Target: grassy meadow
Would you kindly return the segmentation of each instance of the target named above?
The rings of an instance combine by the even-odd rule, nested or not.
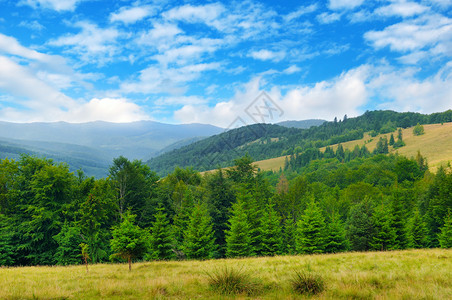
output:
[[[267,257],[197,261],[142,262],[133,264],[133,269],[129,273],[127,264],[104,264],[90,265],[88,274],[84,265],[63,267],[26,267],[0,268],[0,299],[184,299],[298,299],[306,297],[316,299],[452,299],[452,249],[429,249],[427,250],[415,250],[317,255]],[[209,286],[209,275],[221,273],[226,267],[246,273],[255,284],[252,293],[223,295]],[[314,295],[300,295],[293,290],[291,282],[296,271],[317,274],[324,280],[325,288],[321,293]]]

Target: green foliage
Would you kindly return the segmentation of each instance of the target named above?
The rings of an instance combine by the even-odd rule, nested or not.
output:
[[[110,242],[111,249],[113,253],[110,257],[112,259],[116,257],[119,257],[127,260],[129,264],[129,270],[131,270],[131,264],[133,259],[141,259],[148,250],[149,233],[145,230],[134,224],[136,216],[127,211],[123,216],[123,221],[119,225],[114,227],[112,231],[112,238]]]
[[[389,142],[389,146],[394,146],[395,142],[394,136],[392,133],[390,136]]]
[[[7,219],[5,215],[0,214],[0,266],[10,266],[14,265],[15,261],[15,252],[16,246],[14,242],[14,230],[10,223],[11,221]]]
[[[79,245],[82,241],[82,237],[80,234],[80,228],[76,227],[70,227],[66,222],[62,228],[60,233],[53,237],[58,242],[58,247],[55,254],[55,260],[56,264],[60,265],[64,265],[79,264],[81,260]]]
[[[284,253],[292,255],[296,253],[296,243],[297,227],[296,223],[293,218],[292,215],[288,215],[284,221],[283,226],[283,245],[282,249]]]
[[[246,212],[244,204],[243,194],[237,198],[237,202],[233,204],[232,209],[231,217],[229,220],[229,228],[226,232],[226,257],[242,257],[251,256],[254,254],[254,250],[252,246],[252,233]]]
[[[351,250],[358,251],[367,251],[371,249],[371,245],[373,234],[373,224],[372,220],[373,210],[371,206],[370,200],[368,198],[364,198],[364,201],[358,203],[351,207],[347,224],[348,226],[347,233],[351,246]]]
[[[333,213],[331,220],[326,226],[325,248],[325,252],[330,253],[336,253],[343,252],[349,249],[349,243],[347,239],[346,234],[345,227],[337,213]]]
[[[415,209],[412,217],[409,222],[409,229],[408,234],[409,240],[409,244],[408,244],[410,248],[423,248],[428,246],[428,231],[421,215],[420,214],[418,209]]]
[[[387,138],[380,137],[379,141],[378,141],[375,149],[374,150],[374,154],[387,154],[389,151],[388,142]]]
[[[312,199],[301,218],[298,222],[297,227],[297,235],[296,242],[297,252],[310,254],[315,253],[321,253],[325,251],[325,225],[324,218],[320,209],[314,200]]]
[[[444,226],[441,228],[441,232],[438,236],[438,238],[441,248],[452,248],[452,216],[450,208],[445,218],[444,222]]]
[[[315,295],[320,293],[324,291],[325,287],[325,282],[323,278],[319,275],[314,273],[308,272],[304,272],[296,271],[291,280],[292,289],[299,294],[306,295],[304,294],[311,295]]]
[[[189,220],[188,226],[184,234],[183,248],[182,248],[187,258],[192,259],[205,259],[214,257],[216,248],[211,218],[208,212],[206,205],[197,203],[194,207]]]
[[[281,253],[283,240],[282,238],[281,223],[280,217],[274,208],[274,204],[270,202],[266,206],[262,213],[261,219],[260,238],[261,241],[259,247],[259,251],[261,255],[266,256],[276,255]]]
[[[415,136],[419,136],[424,134],[425,133],[424,131],[424,127],[418,123],[417,123],[415,127],[413,129],[413,133]]]
[[[379,205],[375,210],[372,216],[373,232],[372,239],[371,237],[370,245],[373,250],[381,250],[381,251],[394,249],[397,245],[396,238],[396,232],[392,225],[392,216],[391,212],[387,207],[383,205]]]
[[[149,254],[148,258],[154,260],[168,260],[174,257],[173,249],[173,239],[171,230],[167,216],[164,212],[164,207],[157,208],[157,212],[154,216],[155,220],[152,224],[150,237],[149,244]]]

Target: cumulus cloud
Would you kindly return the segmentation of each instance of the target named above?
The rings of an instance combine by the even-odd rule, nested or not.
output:
[[[280,61],[285,58],[286,53],[283,51],[269,51],[271,50],[261,49],[263,50],[256,51],[252,51],[249,53],[249,57],[251,57],[255,59],[264,61],[269,60],[277,62]]]
[[[143,6],[139,7],[132,7],[128,8],[124,7],[120,9],[118,13],[112,13],[110,16],[110,21],[113,22],[122,22],[125,24],[129,24],[134,23],[147,17],[153,14],[153,9],[149,6]]]
[[[386,6],[381,7],[375,10],[376,15],[389,16],[394,16],[409,17],[421,14],[429,10],[429,8],[425,6],[418,3],[413,2],[399,1],[401,2],[396,2]]]

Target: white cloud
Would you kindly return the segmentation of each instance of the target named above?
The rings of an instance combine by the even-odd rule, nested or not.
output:
[[[357,7],[363,4],[364,0],[330,0],[329,3],[329,8],[334,10],[347,9],[352,9]]]
[[[164,97],[160,98],[154,102],[155,105],[162,106],[184,105],[199,105],[206,104],[207,100],[198,96],[179,96],[177,97]]]
[[[52,9],[56,11],[73,11],[79,3],[87,0],[23,0],[18,3],[28,5],[34,8],[40,7],[43,8]]]
[[[282,72],[285,74],[293,74],[301,71],[301,67],[300,69],[297,65],[291,65],[291,66],[287,68]]]
[[[316,4],[312,4],[308,6],[302,6],[300,7],[296,10],[290,13],[284,17],[285,21],[288,22],[293,21],[291,20],[297,19],[301,16],[311,13],[317,10],[318,9],[318,5]]]
[[[410,17],[421,14],[429,10],[429,8],[418,3],[412,2],[408,2],[401,0],[403,1],[392,3],[389,5],[381,7],[375,10],[376,15],[389,16],[393,16]]]
[[[340,20],[341,16],[340,14],[336,13],[329,13],[326,12],[322,13],[317,16],[317,20],[322,24],[328,24],[333,23]]]
[[[196,23],[201,22],[209,24],[218,18],[225,10],[224,6],[219,3],[210,4],[197,6],[193,6],[189,4],[171,9],[163,14],[164,18],[171,20],[176,20],[183,21],[191,23]]]
[[[44,29],[44,26],[39,23],[38,21],[34,20],[32,21],[21,21],[19,24],[19,26],[31,29],[36,31],[40,31]]]
[[[143,6],[139,7],[134,7],[122,8],[116,13],[112,13],[110,16],[110,21],[113,22],[118,22],[116,21],[122,22],[126,24],[129,24],[134,23],[147,17],[153,14],[153,9],[149,6]]]
[[[67,51],[80,56],[83,61],[92,63],[95,60],[100,63],[107,61],[119,51],[116,44],[117,40],[121,33],[115,28],[109,28],[103,29],[94,24],[87,21],[81,21],[74,24],[74,26],[81,29],[80,33],[72,35],[69,34],[50,41],[48,44],[54,46],[66,47]]]
[[[381,31],[368,31],[364,36],[367,41],[371,42],[376,49],[388,47],[393,51],[405,53],[408,52],[417,52],[421,50],[428,51],[431,56],[452,56],[452,19],[439,15],[425,15],[417,18],[394,24],[387,27]]]
[[[283,60],[286,54],[284,51],[278,51],[278,52],[266,50],[267,49],[261,49],[263,50],[255,51],[251,51],[248,56],[258,60],[260,60],[264,61],[269,60],[277,62]]]

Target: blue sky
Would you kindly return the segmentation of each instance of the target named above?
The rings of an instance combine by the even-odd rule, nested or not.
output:
[[[268,121],[297,120],[312,118],[332,119],[358,115],[367,110],[384,109],[428,113],[452,109],[452,0],[409,1],[405,0],[379,1],[347,0],[312,1],[197,1],[8,0],[0,0],[0,120],[16,122],[54,121],[83,122],[99,120],[118,122],[153,120],[170,123],[207,123],[227,127],[238,119],[246,123],[253,122],[245,111],[264,90],[281,112],[277,118]]]

